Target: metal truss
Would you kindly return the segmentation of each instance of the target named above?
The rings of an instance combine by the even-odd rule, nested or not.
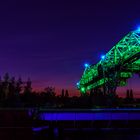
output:
[[[100,60],[97,64],[86,67],[82,76],[78,84],[77,85],[78,89],[83,93],[84,93],[91,90],[92,89],[102,88],[102,86],[105,90],[106,91],[103,91],[108,93],[112,91],[112,89],[116,89],[119,86],[125,86],[127,82],[127,79],[132,77],[134,73],[140,73],[140,31],[138,31],[137,30],[129,33],[123,38],[107,53],[106,54],[104,58]]]

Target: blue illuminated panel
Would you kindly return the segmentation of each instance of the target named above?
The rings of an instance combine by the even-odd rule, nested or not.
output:
[[[110,110],[106,109],[108,110],[97,110],[99,111],[95,110],[94,111],[90,110],[81,112],[83,111],[54,111],[55,112],[51,111],[52,112],[48,111],[48,112],[46,111],[40,112],[40,118],[41,120],[54,121],[65,121],[65,120],[69,121],[73,121],[88,120],[86,121],[91,120],[140,120],[140,111],[136,110]]]

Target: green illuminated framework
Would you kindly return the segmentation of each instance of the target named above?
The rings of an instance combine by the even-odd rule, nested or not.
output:
[[[82,76],[78,84],[77,85],[78,89],[83,93],[92,89],[104,88],[107,93],[111,92],[114,90],[115,91],[118,86],[125,86],[127,82],[127,79],[132,77],[134,73],[136,73],[140,74],[140,31],[133,31],[129,33],[114,46],[105,56],[105,58],[101,59],[97,64],[86,67]]]

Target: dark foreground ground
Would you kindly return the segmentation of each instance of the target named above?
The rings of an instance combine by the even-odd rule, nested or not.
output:
[[[98,119],[98,118],[94,120],[88,119],[90,120],[71,120],[69,117],[69,120],[56,120],[52,119],[46,120],[42,120],[37,116],[29,113],[28,109],[22,110],[15,110],[4,109],[0,110],[0,140],[103,140],[101,139],[108,140],[140,140],[140,117],[135,120],[129,120],[125,119],[121,120],[119,115],[119,120],[108,120]],[[140,113],[139,112],[139,110],[133,111],[129,110],[129,113],[134,112]],[[56,109],[55,114],[56,116],[56,112],[61,112],[57,110]],[[101,110],[100,110],[95,111],[100,113]],[[45,110],[45,113],[49,112]],[[85,112],[91,112],[89,110]],[[51,111],[52,114],[55,111]],[[62,111],[61,111],[62,114],[64,112]]]
[[[140,130],[133,129],[125,130],[120,129],[120,130],[107,129],[97,130],[85,130],[81,129],[75,130],[63,130],[63,133],[60,135],[57,134],[57,132],[55,132],[56,134],[54,135],[50,134],[52,133],[48,131],[50,130],[45,129],[41,131],[35,132],[33,132],[29,130],[22,129],[18,129],[15,131],[12,129],[8,129],[8,128],[6,129],[1,129],[0,135],[0,139],[3,140],[104,140],[102,139],[107,140],[140,140]]]

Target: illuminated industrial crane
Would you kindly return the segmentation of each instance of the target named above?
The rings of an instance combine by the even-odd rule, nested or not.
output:
[[[140,74],[140,27],[138,30],[130,32],[115,45],[106,55],[102,56],[100,61],[96,64],[95,65],[91,65],[85,64],[85,69],[83,74],[80,80],[77,84],[78,89],[83,93],[85,93],[88,91],[92,90],[103,89],[104,93],[106,93],[108,94],[112,92],[115,92],[117,87],[120,86],[125,86],[127,82],[127,79],[131,78],[135,73]]]

